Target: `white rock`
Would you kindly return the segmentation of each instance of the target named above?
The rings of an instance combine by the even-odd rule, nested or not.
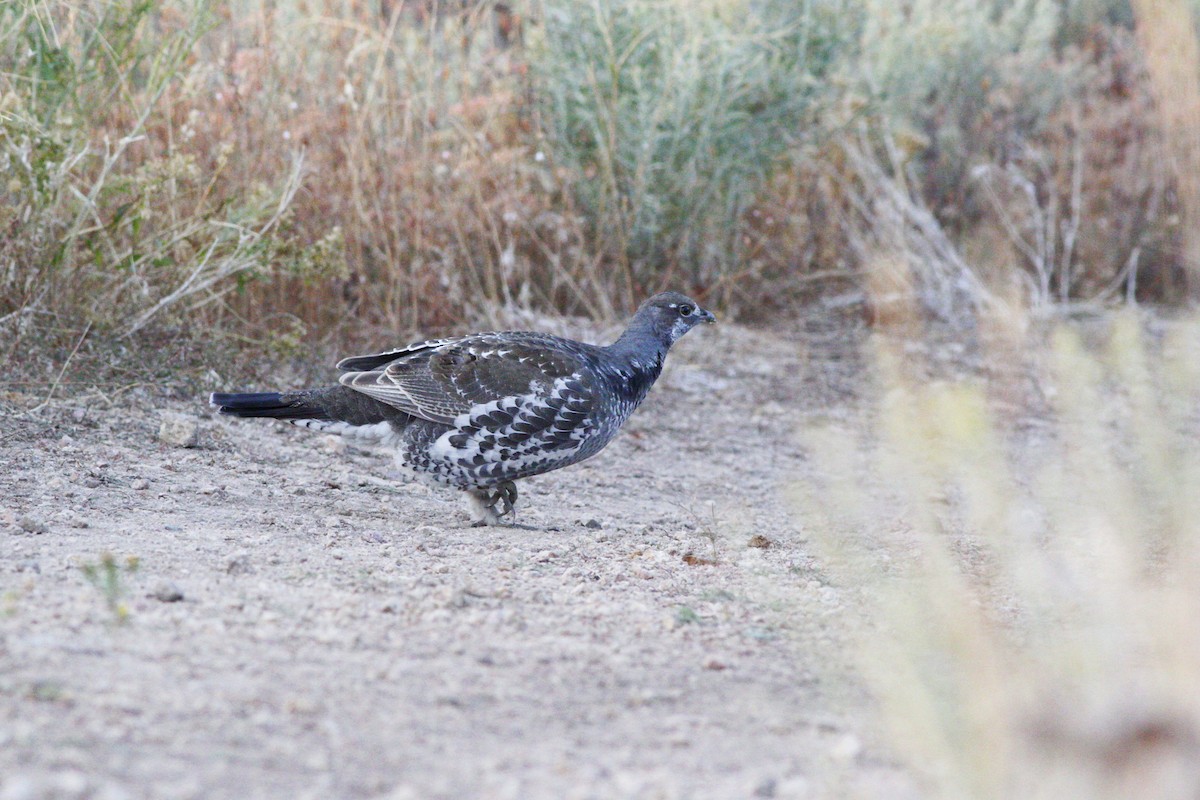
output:
[[[196,420],[182,414],[166,413],[162,415],[158,435],[159,441],[172,446],[186,448],[194,447],[198,444],[199,436],[199,427]]]

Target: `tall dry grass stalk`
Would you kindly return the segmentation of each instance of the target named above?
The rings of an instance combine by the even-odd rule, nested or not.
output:
[[[862,125],[857,138],[846,137],[841,144],[848,168],[843,178],[843,192],[850,209],[845,222],[846,240],[859,260],[872,316],[888,313],[915,300],[925,315],[962,327],[973,324],[978,312],[995,302],[991,292],[966,262],[937,219],[914,190],[891,132],[885,130],[882,136],[883,164],[873,154],[866,125]]]
[[[244,282],[311,257],[320,250],[298,246],[288,229],[291,204],[301,184],[302,157],[293,147],[278,155],[279,170],[265,181],[239,179],[236,192],[228,191],[229,173],[239,168],[231,144],[213,141],[209,150],[188,145],[195,136],[192,116],[178,114],[201,90],[202,77],[192,56],[211,24],[205,2],[186,2],[161,11],[146,1],[102,1],[67,4],[29,0],[0,7],[0,162],[6,177],[0,188],[0,321],[13,353],[83,337],[79,332],[95,330],[110,339],[127,339],[151,325],[186,318],[218,318],[221,305]]]
[[[569,212],[553,213],[554,179],[534,142],[520,54],[499,45],[489,2],[461,6],[409,4],[384,15],[374,4],[325,1],[291,6],[244,2],[201,42],[209,89],[188,112],[197,121],[197,136],[210,143],[231,142],[245,175],[258,170],[278,175],[280,153],[291,147],[304,147],[308,169],[291,211],[295,230],[306,245],[334,235],[344,267],[333,274],[285,276],[251,288],[231,310],[252,320],[282,307],[316,329],[330,331],[366,325],[402,330],[436,327],[505,304],[559,304],[572,294],[570,262],[559,272],[546,265],[570,261],[578,240]]]
[[[885,334],[871,341],[878,386],[869,430],[827,426],[802,436],[814,460],[814,478],[797,489],[797,505],[834,580],[853,601],[860,625],[858,664],[876,696],[894,748],[926,782],[932,796],[952,798],[1191,798],[1200,792],[1200,505],[1200,457],[1194,401],[1200,390],[1200,321],[1173,322],[1160,341],[1146,337],[1143,320],[1131,313],[1115,317],[1102,336],[1065,326],[1034,336],[1020,315],[988,320],[984,339],[995,347],[991,380],[969,375],[930,380],[937,367],[920,356],[939,345]]]
[[[1182,261],[1187,277],[1187,293],[1192,301],[1200,300],[1200,43],[1197,39],[1194,5],[1186,0],[1132,0],[1136,15],[1138,38],[1143,50],[1156,105],[1157,114],[1176,183],[1181,217],[1178,232],[1182,245]]]

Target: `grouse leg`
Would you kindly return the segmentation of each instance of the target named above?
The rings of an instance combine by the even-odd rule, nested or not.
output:
[[[498,523],[500,518],[513,512],[515,508],[518,492],[514,482],[506,481],[490,490],[480,489],[472,489],[467,491],[474,519],[473,526],[479,527]]]

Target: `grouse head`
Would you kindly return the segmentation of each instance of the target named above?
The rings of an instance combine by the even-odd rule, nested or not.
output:
[[[639,349],[647,349],[656,355],[662,355],[678,339],[698,324],[715,322],[714,314],[700,307],[693,299],[677,292],[664,292],[648,298],[638,309],[625,333],[618,342],[627,347],[632,346]]]

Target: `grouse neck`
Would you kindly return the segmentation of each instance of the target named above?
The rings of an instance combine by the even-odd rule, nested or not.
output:
[[[660,369],[672,342],[663,340],[644,321],[635,319],[616,341],[606,348],[613,358],[629,363],[635,369]]]
[[[636,321],[618,340],[606,348],[609,365],[617,394],[629,403],[629,410],[636,408],[643,400],[651,387],[660,375],[669,344],[663,342],[647,330],[636,325]]]

